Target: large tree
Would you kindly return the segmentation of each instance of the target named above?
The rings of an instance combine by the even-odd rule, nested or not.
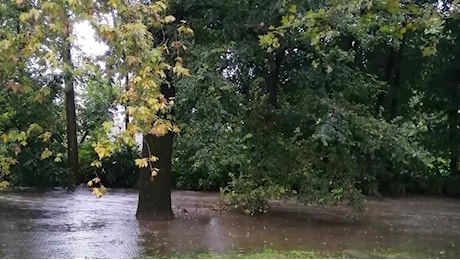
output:
[[[174,22],[176,18],[165,14],[167,7],[166,2],[94,1],[54,0],[56,1],[36,1],[32,3],[18,1],[2,4],[2,10],[9,6],[13,8],[15,16],[6,16],[3,22],[9,26],[3,29],[1,64],[4,71],[2,78],[5,88],[17,92],[28,87],[26,84],[28,79],[22,80],[16,76],[18,68],[27,71],[29,66],[39,68],[40,73],[49,73],[62,75],[64,86],[65,107],[67,122],[67,139],[69,171],[69,188],[73,189],[75,182],[81,181],[78,175],[78,153],[77,144],[74,85],[94,70],[101,70],[106,77],[118,83],[121,77],[125,83],[125,92],[121,98],[121,104],[125,106],[131,119],[126,128],[119,136],[100,135],[93,145],[98,157],[91,165],[98,167],[102,166],[102,159],[121,149],[123,143],[134,144],[135,133],[143,133],[146,137],[143,158],[135,160],[137,165],[148,170],[148,177],[142,185],[140,195],[138,216],[155,219],[159,216],[171,216],[170,192],[171,186],[168,182],[170,178],[170,155],[157,152],[164,150],[154,142],[157,138],[161,143],[166,139],[165,147],[172,147],[172,135],[179,130],[174,123],[171,112],[174,101],[174,95],[160,85],[171,89],[166,74],[178,76],[190,74],[183,66],[180,54],[187,48],[179,41],[165,38],[166,25]],[[90,59],[82,59],[78,67],[74,66],[76,61],[72,56],[73,38],[72,28],[78,21],[88,21],[96,30],[96,36],[108,45],[110,51],[106,55],[105,70],[97,66],[95,61]],[[11,138],[25,145],[27,137],[26,133],[13,134],[2,130],[3,142],[7,143]],[[173,36],[194,33],[185,24],[173,24],[169,28]],[[2,173],[7,172],[10,166],[17,162],[14,158],[2,156]],[[160,201],[160,211],[165,211],[165,214],[150,209],[159,205],[154,201]],[[110,130],[110,123],[104,123],[104,129]],[[94,189],[97,195],[102,195],[101,189]],[[164,191],[158,192],[158,187],[165,187]],[[54,152],[46,151],[48,156]],[[149,200],[144,199],[146,193]],[[147,195],[153,192],[155,196]]]
[[[136,216],[143,219],[168,219],[173,216],[171,208],[171,156],[174,132],[178,132],[178,128],[174,123],[172,110],[175,99],[175,92],[172,80],[176,77],[189,74],[188,70],[184,68],[181,55],[186,48],[179,40],[183,34],[193,34],[192,30],[187,27],[184,22],[175,23],[175,16],[167,15],[167,6],[164,1],[150,2],[140,2],[132,3],[119,1],[110,3],[102,9],[98,16],[90,20],[95,27],[99,38],[109,46],[109,50],[106,56],[106,76],[114,78],[114,81],[124,83],[124,92],[121,98],[121,103],[125,108],[127,115],[125,124],[126,128],[117,138],[114,145],[109,136],[100,139],[94,146],[99,158],[92,164],[99,167],[103,158],[120,149],[122,143],[134,144],[134,137],[138,132],[143,134],[142,154],[140,159],[136,159],[136,165],[142,168],[139,180],[139,201]],[[113,25],[99,24],[98,20],[106,18],[108,13]]]

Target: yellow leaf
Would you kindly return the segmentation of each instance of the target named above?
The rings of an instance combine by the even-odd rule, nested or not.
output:
[[[155,177],[159,174],[158,173],[155,168],[153,171],[152,169],[151,176],[151,177]]]
[[[95,161],[91,162],[90,166],[100,168],[102,166],[102,162],[99,160],[93,160]]]
[[[100,178],[96,177],[91,180],[87,182],[87,186],[92,188],[92,186],[96,184],[101,182]]]
[[[53,135],[49,132],[46,132],[42,134],[41,137],[43,140],[43,142],[47,142],[51,137]]]
[[[43,131],[43,128],[39,125],[36,123],[32,123],[34,124],[31,124],[27,130],[27,135],[29,135],[33,132],[35,132],[39,133]]]
[[[171,129],[172,132],[176,133],[180,133],[180,129],[177,125],[173,125]]]
[[[92,188],[92,194],[95,194],[97,198],[101,198],[106,192],[106,188],[102,185],[98,188]]]
[[[119,1],[117,0],[109,0],[108,3],[109,5],[115,9],[116,9],[119,4]]]
[[[0,189],[4,189],[8,187],[9,186],[9,182],[7,181],[4,181],[0,182]]]
[[[105,121],[102,125],[103,128],[105,132],[109,132],[113,126],[113,122],[109,121]]]
[[[18,161],[16,159],[9,157],[7,161],[9,163],[7,164],[14,165],[18,163]]]
[[[127,111],[128,115],[132,115],[136,112],[136,108],[132,106],[127,106]]]
[[[5,133],[3,133],[0,137],[3,143],[7,143],[9,136]]]
[[[110,157],[113,150],[113,148],[107,143],[102,143],[98,142],[95,144],[93,144],[94,149],[98,156],[100,160],[106,157]]]
[[[135,165],[139,167],[140,168],[144,168],[148,166],[148,163],[147,158],[143,158],[141,159],[135,159]]]
[[[37,22],[40,16],[40,14],[38,10],[34,8],[32,8],[29,12],[30,16],[34,19],[35,22]]]
[[[47,148],[45,148],[45,149],[42,153],[40,157],[41,160],[49,158],[52,154],[52,152]]]
[[[27,13],[22,13],[19,17],[20,22],[22,23],[26,23],[29,18],[29,14]]]
[[[159,158],[155,156],[151,156],[150,159],[151,162],[154,162],[158,160]]]
[[[164,124],[155,124],[149,132],[149,134],[150,134],[154,135],[158,137],[163,136],[168,133],[169,129],[167,128],[169,127]]]
[[[176,30],[181,34],[189,34],[193,36],[194,36],[194,34],[193,30],[188,27],[187,27],[183,25],[181,26]]]
[[[169,16],[164,17],[164,22],[167,23],[171,23],[175,21],[177,19],[173,16],[171,15],[167,15]]]
[[[157,10],[155,11],[160,12],[166,10],[167,6],[164,2],[160,1],[158,1],[154,3],[154,10]]]

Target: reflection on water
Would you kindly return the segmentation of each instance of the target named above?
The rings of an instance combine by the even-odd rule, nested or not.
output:
[[[170,256],[178,253],[241,251],[257,250],[264,247],[281,250],[324,250],[336,252],[347,250],[371,250],[386,249],[422,253],[427,257],[459,257],[460,252],[457,246],[460,242],[460,203],[454,200],[418,199],[386,200],[382,202],[373,201],[368,204],[368,211],[364,213],[355,213],[343,208],[335,209],[320,207],[300,207],[292,203],[284,204],[273,204],[272,213],[262,217],[250,217],[231,214],[221,214],[212,210],[211,203],[216,198],[216,194],[189,192],[173,192],[174,210],[177,216],[173,221],[150,222],[136,220],[137,192],[130,190],[112,190],[101,199],[96,199],[85,188],[69,194],[64,191],[45,192],[0,192],[0,258],[138,258],[148,255],[159,255]]]

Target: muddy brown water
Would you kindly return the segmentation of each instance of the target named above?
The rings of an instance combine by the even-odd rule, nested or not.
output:
[[[366,212],[356,213],[345,207],[300,206],[293,202],[273,202],[271,212],[263,217],[251,217],[214,211],[212,204],[219,196],[214,193],[176,191],[172,193],[173,207],[176,217],[173,221],[154,222],[138,221],[135,217],[138,196],[135,190],[111,190],[101,199],[94,198],[87,189],[80,189],[70,194],[64,191],[40,192],[0,192],[0,257],[5,258],[141,258],[148,255],[171,256],[177,254],[207,252],[223,253],[229,251],[247,252],[267,248],[282,250],[309,250],[333,252],[372,250],[387,250],[412,252],[419,256],[434,258],[460,258],[460,200],[440,198],[422,198],[385,199],[381,201],[368,201]]]

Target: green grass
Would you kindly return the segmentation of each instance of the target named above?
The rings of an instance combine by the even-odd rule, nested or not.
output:
[[[305,259],[350,258],[354,259],[373,258],[385,258],[389,259],[400,258],[406,259],[411,258],[421,258],[418,256],[404,252],[399,252],[391,250],[382,250],[384,249],[363,251],[357,250],[346,250],[342,252],[337,252],[333,253],[321,251],[303,251],[297,250],[281,251],[270,249],[263,249],[259,251],[249,252],[240,252],[234,251],[222,253],[207,252],[195,253],[182,253],[166,256],[168,255],[147,255],[143,258],[170,258],[181,259],[185,258],[190,259],[261,259],[278,259],[282,258],[293,259]]]
[[[222,253],[205,252],[199,253],[185,253],[177,254],[169,256],[169,257],[174,258],[210,259],[251,259],[277,259],[281,258],[300,259],[306,259],[329,258],[344,258],[347,256],[343,254],[329,254],[321,252],[309,251],[300,251],[296,250],[286,251],[279,251],[271,249],[264,249],[260,251],[250,252],[238,252],[234,251]],[[145,256],[148,258],[168,257],[168,256]]]

